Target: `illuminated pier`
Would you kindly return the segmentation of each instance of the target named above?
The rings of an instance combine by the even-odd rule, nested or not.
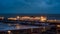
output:
[[[47,21],[47,17],[43,16],[41,16],[40,19],[41,22],[43,22]]]
[[[36,17],[38,16],[33,17],[29,16],[18,16],[14,17],[10,17],[5,20],[16,21],[16,20],[21,21],[33,21],[44,22],[55,23],[60,23],[60,20],[55,19],[51,19],[51,20],[46,17],[48,16],[40,16]],[[0,20],[4,20],[5,18],[4,17],[0,17]]]
[[[55,20],[52,19],[50,20],[45,16],[34,17],[26,16],[18,16],[16,17],[13,18],[13,17],[8,18],[8,20],[17,21],[15,20],[24,21],[34,21],[45,22],[49,22],[54,23],[58,22],[59,24],[60,20],[53,19]]]
[[[32,17],[26,16],[20,17],[18,16],[14,18],[8,18],[8,20],[22,20],[33,21],[38,21],[36,20],[41,21],[43,22],[47,20],[47,18],[42,16],[40,17]]]
[[[58,27],[60,29],[60,24],[57,24],[57,23],[60,23],[60,20],[57,20],[55,19],[53,20],[52,18],[51,20],[48,20],[48,18],[46,16],[39,16],[39,17],[30,17],[30,16],[16,16],[16,17],[10,17],[6,19],[9,20],[9,22],[7,22],[8,23],[10,22],[10,23],[17,23],[20,24],[23,23],[23,24],[32,24],[32,25],[38,25],[40,30],[39,31],[42,31],[42,32],[45,31],[49,29],[49,26],[46,27],[44,26],[44,27],[42,27],[42,29],[40,29],[40,26],[41,26],[40,23],[56,23],[56,24],[53,24],[56,25],[56,27],[58,31]],[[18,25],[16,25],[16,29],[20,29],[20,28],[23,28],[21,26]],[[11,34],[12,31],[9,30],[7,31],[8,32],[8,34]],[[34,32],[32,31],[31,27],[29,29],[31,29],[31,32]],[[10,24],[7,25],[12,26]],[[29,25],[29,26],[31,26]],[[21,21],[22,21],[22,22]],[[6,22],[5,22],[6,23]],[[21,22],[21,23],[20,22]],[[38,24],[37,23],[38,23]],[[25,27],[25,26],[24,26]],[[15,27],[14,27],[15,28]],[[38,29],[38,28],[37,28]],[[35,30],[36,30],[36,29]]]

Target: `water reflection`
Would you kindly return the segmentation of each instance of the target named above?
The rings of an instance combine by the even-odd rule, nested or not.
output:
[[[18,24],[17,23],[15,28],[17,29],[20,29],[22,27]]]
[[[35,28],[39,28],[39,26],[29,26],[25,25],[15,24],[3,24],[1,25],[0,26],[0,30],[13,30],[24,29]]]
[[[18,31],[19,33],[21,29],[22,31],[25,30],[31,29],[29,31],[33,32],[39,30],[39,32],[42,31],[40,32],[45,32],[51,28],[51,27],[55,27],[52,25],[50,25],[46,23],[44,24],[45,23],[40,23],[44,26],[35,26],[27,25],[15,24],[7,24],[1,23],[0,26],[0,31],[7,31],[9,33],[7,34],[11,34],[12,30],[14,33],[16,30],[16,34]]]

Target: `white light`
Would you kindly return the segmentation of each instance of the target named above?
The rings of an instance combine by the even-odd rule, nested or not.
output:
[[[47,21],[47,18],[42,16],[40,17],[40,21],[45,22],[46,19]]]
[[[9,34],[11,31],[8,31]]]
[[[60,25],[57,25],[57,27],[60,27]]]
[[[21,17],[17,16],[18,19]]]
[[[11,31],[8,31],[8,34],[11,34]]]

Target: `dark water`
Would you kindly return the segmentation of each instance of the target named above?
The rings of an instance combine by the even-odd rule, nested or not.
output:
[[[48,28],[51,28],[52,27],[54,28],[54,26],[53,25],[50,25],[48,24],[48,25],[47,24],[43,24],[43,26],[31,26],[32,25],[10,24],[10,23],[6,24],[5,23],[0,23],[0,34],[1,34],[1,31],[3,31],[3,32],[5,31],[6,33],[8,33],[8,31],[12,31],[13,34],[17,34],[18,31],[18,34],[20,34],[21,33],[22,34],[23,33],[23,34],[28,34],[28,29],[41,28],[45,27],[45,25],[47,25]],[[48,29],[48,30],[46,30],[45,32],[39,32],[39,34],[43,33],[42,34],[48,34],[49,33],[49,34],[51,33],[51,34],[55,34],[56,32],[55,31],[56,29]],[[25,31],[25,33],[20,31],[21,31],[27,30],[27,32]],[[37,31],[35,32],[36,33]],[[6,34],[4,33],[4,34]],[[36,30],[36,29],[35,29]],[[41,31],[41,30],[40,31]],[[30,33],[29,33],[30,34]]]
[[[39,28],[39,26],[31,26],[27,25],[29,26],[26,25],[16,24],[10,24],[0,23],[0,31],[2,31],[6,30],[4,31],[9,30],[15,30],[26,29],[35,28]]]

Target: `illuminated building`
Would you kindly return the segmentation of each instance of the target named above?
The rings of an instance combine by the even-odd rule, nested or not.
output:
[[[47,17],[43,16],[41,16],[40,19],[41,22],[45,22],[47,19]]]
[[[31,18],[27,16],[24,16],[19,19],[21,20],[29,20]]]
[[[8,20],[16,20],[16,18],[8,18]]]

